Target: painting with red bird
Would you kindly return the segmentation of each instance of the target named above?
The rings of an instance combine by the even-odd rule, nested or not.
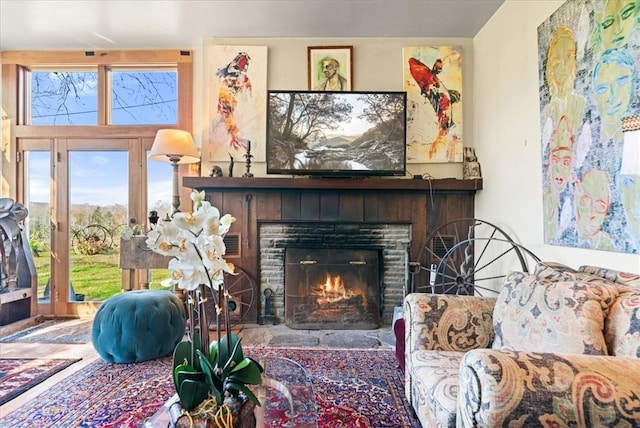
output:
[[[438,46],[436,47],[403,47],[403,85],[407,95],[407,161],[411,163],[430,163],[463,162],[462,115],[462,50],[460,46]]]
[[[227,161],[234,159],[242,162],[249,149],[255,161],[264,161],[264,143],[266,132],[266,104],[267,46],[230,46],[210,45],[205,42],[206,75],[204,85],[206,93],[206,104],[208,111],[206,137],[203,141],[203,155],[212,161]]]

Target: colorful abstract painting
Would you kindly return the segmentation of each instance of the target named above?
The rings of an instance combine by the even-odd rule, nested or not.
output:
[[[407,163],[430,163],[463,162],[462,118],[462,49],[458,46],[440,46],[438,47],[403,47],[403,85],[407,95]]]
[[[265,161],[266,114],[267,46],[221,46],[205,43],[205,78],[204,87],[206,92],[207,120],[207,143],[202,152],[208,149],[208,159],[212,161],[232,160],[244,163],[247,149],[249,149],[254,161]]]
[[[640,55],[640,0],[569,0],[538,27],[540,99],[541,116],[544,241],[549,244],[637,254],[640,250],[640,217],[637,212],[639,194],[623,197],[628,191],[629,175],[638,177],[640,173],[624,165],[638,165],[638,159],[624,159],[624,153],[638,153],[637,150],[624,149],[623,118],[640,114],[640,95],[637,84]],[[636,144],[633,139],[627,138],[627,144]]]

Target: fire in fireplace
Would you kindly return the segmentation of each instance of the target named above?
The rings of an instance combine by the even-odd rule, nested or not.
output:
[[[380,306],[379,250],[345,249],[311,249],[287,248],[285,252],[285,322],[290,328],[309,329],[369,329],[378,328],[380,321]]]

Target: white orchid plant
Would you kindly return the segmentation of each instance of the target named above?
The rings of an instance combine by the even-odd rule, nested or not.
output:
[[[168,267],[170,274],[169,283],[185,290],[195,290],[202,284],[206,284],[213,290],[217,290],[224,281],[224,272],[234,274],[234,267],[223,258],[226,251],[223,239],[236,219],[228,214],[220,217],[220,211],[205,200],[205,193],[193,191],[191,195],[195,210],[191,213],[176,212],[170,222],[160,222],[147,233],[147,246],[154,251],[163,255],[174,257],[170,261]]]
[[[195,210],[189,213],[175,212],[170,221],[161,221],[148,232],[146,244],[153,251],[172,258],[168,263],[169,275],[168,283],[185,291],[189,318],[188,340],[179,343],[173,352],[173,380],[183,408],[189,412],[199,406],[220,409],[230,398],[236,398],[240,391],[253,402],[259,404],[258,399],[247,385],[258,385],[261,381],[262,368],[254,359],[244,357],[239,337],[231,332],[230,321],[226,308],[230,297],[225,287],[224,274],[235,274],[235,267],[224,259],[226,249],[223,239],[235,220],[230,214],[220,216],[220,211],[205,200],[205,193],[193,191],[191,195]],[[211,289],[210,296],[214,299],[216,316],[217,340],[209,345],[209,329],[205,307],[207,299],[206,287]],[[228,334],[221,336],[222,322]],[[205,417],[208,410],[203,410]]]

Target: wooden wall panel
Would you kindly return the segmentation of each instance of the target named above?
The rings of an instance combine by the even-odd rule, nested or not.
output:
[[[313,192],[315,193],[302,193],[300,196],[300,204],[301,202],[300,211],[300,219],[304,221],[318,221],[320,214],[320,194]]]
[[[329,193],[322,193],[320,196],[320,221],[341,221],[339,208],[340,196],[338,193],[331,192]]]
[[[364,195],[363,208],[363,221],[367,222],[371,222],[376,221],[379,217],[378,213],[380,200],[379,195],[375,193],[369,193]]]
[[[359,194],[351,193],[347,193],[340,195],[339,204],[339,217],[340,221],[350,221],[361,222],[364,218],[364,202],[363,204],[364,195],[360,193]]]
[[[280,220],[282,217],[282,203],[280,194],[274,194],[253,192],[254,197],[253,198],[256,209],[256,217],[257,221],[264,220]]]
[[[281,195],[282,203],[282,212],[281,218],[284,220],[290,220],[295,221],[301,219],[301,206],[300,193],[284,193]]]
[[[223,204],[223,199],[224,193],[212,192],[207,192],[206,194],[206,198],[210,203],[221,211],[221,213],[226,213],[225,208]]]

